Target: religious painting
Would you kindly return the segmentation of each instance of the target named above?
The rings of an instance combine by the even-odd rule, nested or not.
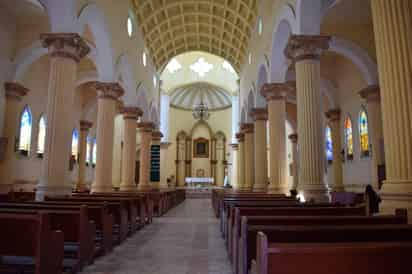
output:
[[[193,143],[194,144],[193,155],[194,158],[208,158],[209,156],[209,142],[207,139],[203,138],[197,138],[199,139],[195,139]]]

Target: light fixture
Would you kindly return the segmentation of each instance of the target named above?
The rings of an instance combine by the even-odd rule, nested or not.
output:
[[[204,121],[209,119],[210,115],[208,107],[203,101],[202,99],[199,104],[195,105],[193,109],[193,115],[194,119],[199,120],[204,120]]]

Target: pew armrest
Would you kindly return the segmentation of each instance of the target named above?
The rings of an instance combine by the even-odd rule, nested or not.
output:
[[[96,230],[96,225],[94,221],[89,221],[89,229],[88,238],[87,240],[89,244],[88,245],[88,264],[92,264],[94,260],[95,248]]]
[[[40,262],[41,265],[47,265],[47,271],[53,271],[51,272],[46,272],[44,273],[56,274],[60,274],[62,270],[63,266],[64,252],[64,233],[61,231],[52,231],[51,234],[51,239],[49,243],[49,253],[50,251],[48,258],[43,258],[48,260],[46,261],[48,262]]]
[[[268,272],[268,241],[267,237],[264,233],[260,232],[258,232],[257,237],[257,249],[256,268],[256,274],[267,274]]]
[[[253,274],[257,274],[257,264],[255,260],[252,260],[250,272],[248,273]]]

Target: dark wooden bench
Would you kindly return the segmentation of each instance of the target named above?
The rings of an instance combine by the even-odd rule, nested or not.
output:
[[[254,226],[248,226],[247,241],[247,246],[252,246],[254,241],[256,243],[258,232],[264,232],[270,243],[329,243],[352,242],[412,242],[412,225],[381,225],[377,226],[365,225],[330,225],[326,226],[318,225],[285,225],[271,226],[258,225]],[[256,258],[256,249],[250,248],[248,254],[244,257],[243,252],[239,253],[239,273],[249,273],[246,271],[250,268],[252,260]]]
[[[127,238],[129,229],[128,216],[128,205],[126,200],[121,198],[103,198],[95,197],[97,198],[69,197],[46,197],[46,202],[53,202],[59,204],[64,204],[68,205],[71,204],[82,205],[82,204],[90,206],[95,205],[107,205],[109,212],[113,217],[113,244],[119,244]]]
[[[397,215],[371,216],[272,216],[243,216],[242,218],[240,234],[235,233],[233,240],[233,258],[232,263],[237,274],[239,269],[247,269],[245,265],[241,267],[239,264],[241,256],[244,264],[245,262],[243,258],[253,257],[254,252],[256,249],[256,235],[257,231],[254,229],[249,229],[249,227],[260,226],[293,225],[312,226],[327,225],[343,226],[358,225],[372,225],[407,224],[407,214],[406,210],[397,210]]]
[[[0,271],[3,273],[11,273],[7,271],[13,271],[19,273],[26,271],[37,274],[62,274],[64,237],[63,232],[51,230],[50,219],[48,213],[25,214],[0,213]]]
[[[111,251],[113,244],[113,216],[109,213],[108,203],[77,203],[45,201],[46,202],[39,202],[9,203],[12,208],[21,209],[37,209],[60,210],[64,210],[80,208],[83,205],[87,205],[89,221],[93,221],[95,225],[96,229],[95,250],[95,256],[102,255]],[[0,206],[4,205],[3,202]]]
[[[259,232],[258,237],[258,243],[257,258],[252,267],[252,274],[299,274],[303,273],[308,274],[363,274],[367,273],[380,274],[410,274],[410,262],[412,258],[412,243],[396,242],[358,242],[336,243],[295,243],[291,244],[279,243],[270,243],[264,233]]]
[[[61,230],[64,234],[64,253],[65,259],[63,267],[73,273],[75,273],[81,270],[85,266],[93,262],[95,253],[95,244],[96,230],[94,222],[88,220],[88,210],[86,206],[82,206],[79,208],[53,210],[49,208],[42,209],[24,208],[19,208],[12,205],[2,205],[0,208],[0,213],[21,214],[30,214],[35,215],[44,212],[49,214],[51,230]]]

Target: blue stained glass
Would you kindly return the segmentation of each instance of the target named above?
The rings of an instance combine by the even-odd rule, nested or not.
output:
[[[326,156],[328,161],[332,161],[333,159],[333,146],[331,133],[331,129],[328,125],[326,128],[325,138],[326,136]]]
[[[20,124],[19,146],[19,150],[30,152],[31,139],[32,121],[32,116],[30,110],[28,106],[25,106],[25,107],[21,115]]]
[[[74,129],[72,133],[72,155],[77,161],[78,155],[78,141],[79,135],[77,129]]]
[[[362,110],[359,117],[359,127],[360,137],[361,151],[364,156],[368,154],[369,152],[369,141],[368,124],[368,120],[366,112],[363,110]]]

